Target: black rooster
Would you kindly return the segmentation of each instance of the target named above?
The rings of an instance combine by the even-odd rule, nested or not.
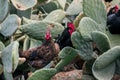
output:
[[[60,50],[67,46],[73,47],[71,40],[71,34],[74,32],[75,28],[73,24],[74,23],[68,22],[67,24],[67,28],[65,28],[61,35],[57,38],[55,42],[59,44]]]
[[[116,13],[109,15],[107,19],[107,25],[111,34],[120,34],[120,8]]]

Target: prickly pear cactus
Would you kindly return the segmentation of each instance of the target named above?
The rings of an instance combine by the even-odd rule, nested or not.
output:
[[[111,48],[110,41],[107,35],[101,32],[97,31],[93,31],[91,34],[93,40],[97,45],[97,46],[102,53],[105,52]]]
[[[64,66],[68,65],[76,56],[77,58],[78,53],[77,55],[78,52],[74,49],[70,47],[66,47],[61,50],[63,51],[60,51],[59,55],[58,55],[60,59],[61,57],[61,60],[55,67],[57,70],[58,71],[62,70]]]
[[[31,17],[32,9],[31,8],[24,11],[18,10],[17,11],[17,15],[22,18],[23,16],[30,19]]]
[[[64,29],[64,28],[60,23],[56,23],[47,21],[39,21],[39,22],[28,24],[22,25],[20,28],[21,31],[26,34],[30,37],[35,38],[33,39],[43,40],[44,38],[44,34],[45,36],[46,29],[49,24],[53,24],[54,26],[52,30],[51,31],[52,37],[54,38],[58,36],[58,34],[61,34]]]
[[[28,48],[29,50],[30,44],[30,38],[27,36],[24,41],[23,46],[23,51],[27,50]]]
[[[0,40],[0,51],[2,51],[5,47],[5,46]],[[1,52],[0,55],[1,57]]]
[[[54,0],[51,0],[51,1],[45,4],[39,5],[41,6],[38,5],[37,9],[41,11],[41,12],[47,14],[45,13],[49,13],[55,10],[60,9],[61,9],[59,3],[58,4],[57,0],[52,1]]]
[[[92,39],[91,35],[90,35],[92,31],[103,31],[96,22],[92,19],[88,17],[83,17],[80,22],[79,25],[78,30],[81,34],[84,39],[87,40],[92,40]]]
[[[1,56],[2,54],[2,61],[4,68],[4,74],[6,79],[9,80],[9,79],[13,80],[12,77],[13,79],[12,75],[12,71],[13,73],[16,69],[18,64],[19,59],[18,61],[19,57],[18,50],[19,44],[16,40],[15,42],[13,42],[9,45],[3,50]]]
[[[83,0],[83,12],[84,12],[86,16],[92,18],[95,22],[96,20],[96,24],[97,22],[100,26],[99,27],[103,30],[105,31],[105,29],[107,18],[106,7],[105,9],[104,1],[102,0],[93,0],[87,1],[89,0]]]
[[[5,70],[10,73],[14,72],[16,68],[17,68],[19,55],[18,52],[19,43],[16,41],[14,42],[13,42],[9,45],[3,50],[1,56],[2,54],[2,62]]]
[[[0,0],[0,23],[4,21],[3,20],[7,17],[9,10],[9,5],[8,0]]]
[[[10,73],[5,70],[4,71],[4,75],[6,80],[13,80],[13,78],[12,73]]]
[[[106,52],[102,54],[102,55],[98,57],[96,61],[94,63],[92,69],[92,71],[95,77],[99,80],[111,80],[111,79],[113,76],[115,72],[115,62],[118,58],[119,60],[120,54],[120,46],[115,46],[117,47],[112,48]]]
[[[109,38],[111,43],[111,47],[120,46],[120,35],[118,34],[112,34],[108,31],[106,31],[106,33]]]
[[[85,15],[82,11],[75,19],[73,23],[74,23],[76,29],[77,27],[78,29],[79,23],[84,16],[85,18]]]
[[[40,46],[42,43],[42,41],[33,39],[31,37],[30,44],[30,48],[34,48]]]
[[[79,23],[78,31],[79,31],[84,38],[84,39],[88,40],[92,40],[91,35],[90,35],[92,31],[98,31],[105,32],[106,23],[107,19],[105,7],[102,0],[90,0],[92,1],[83,0],[83,13],[88,17],[83,17]]]
[[[120,1],[118,0],[113,0],[112,3],[112,5],[118,5],[120,8]]]
[[[84,60],[89,60],[93,58],[92,56],[93,52],[92,49],[93,51],[92,47],[92,43],[90,42],[86,42],[83,38],[80,33],[76,31],[76,32],[73,33],[71,37],[72,42],[74,47],[78,50],[79,50],[79,53],[78,53],[80,57]]]
[[[42,43],[42,41],[30,38],[27,36],[24,41],[23,47],[23,51],[28,50],[28,49],[37,47],[41,45]]]
[[[17,29],[20,25],[21,24],[21,20],[17,15],[13,14],[14,15],[10,15],[3,21],[4,22],[0,24],[1,30],[0,28],[0,33],[6,37],[9,37],[14,34]],[[9,25],[9,26],[8,27],[8,25]]]
[[[67,0],[57,0],[60,6],[64,11],[65,7]]]
[[[0,51],[4,50],[5,46],[1,41],[0,44]],[[0,62],[0,76],[3,72],[3,66]],[[1,57],[1,52],[0,54],[0,59]]]
[[[57,70],[53,68],[54,69],[50,68],[52,69],[42,69],[38,70],[33,73],[32,74],[28,79],[29,80],[50,80],[52,76],[54,76],[57,71]]]
[[[22,24],[24,25],[25,24],[29,24],[38,22],[40,21],[34,20],[32,20],[25,17],[22,17]]]
[[[64,19],[66,15],[65,11],[61,10],[62,9],[59,9],[52,11],[49,15],[45,17],[43,21],[50,21],[57,22],[61,23],[63,19]],[[53,16],[54,16],[54,17],[53,18]]]
[[[37,0],[28,0],[30,1],[26,0],[11,0],[12,4],[14,5],[16,9],[21,10],[26,10],[36,5],[37,4]]]
[[[66,11],[67,15],[78,15],[81,11],[82,13],[82,0],[73,0],[71,4],[69,6]]]

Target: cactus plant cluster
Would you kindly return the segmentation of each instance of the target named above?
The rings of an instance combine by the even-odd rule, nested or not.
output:
[[[103,0],[51,0],[47,1],[47,0],[35,0],[0,0],[0,59],[0,75],[4,74],[5,80],[14,80],[15,76],[14,74],[16,70],[20,68],[22,71],[27,70],[26,71],[34,72],[29,76],[27,80],[50,80],[52,76],[63,70],[64,66],[68,65],[68,64],[78,56],[83,60],[86,62],[85,67],[88,72],[88,73],[84,74],[84,70],[83,73],[82,80],[89,79],[84,76],[88,76],[98,80],[111,80],[114,75],[119,68],[117,61],[119,62],[120,48],[120,40],[119,35],[114,35],[109,33],[106,29],[107,15],[106,8],[104,4]],[[37,70],[23,62],[20,64],[18,63],[21,63],[19,55],[19,50],[26,50],[41,45],[41,44],[44,39],[45,30],[46,30],[48,24],[51,24],[55,26],[52,29],[51,33],[54,39],[60,34],[61,34],[64,29],[66,26],[62,25],[63,21],[68,22],[68,20],[64,19],[68,17],[67,16],[71,16],[75,15],[79,15],[73,20],[76,30],[73,34],[72,32],[71,40],[74,47],[66,47],[61,50],[58,55],[60,59],[60,61],[56,64],[54,68],[44,68]],[[35,13],[41,18],[38,20],[32,20],[31,17],[33,14],[34,9],[37,9],[39,13]],[[94,47],[93,48],[93,43],[95,43],[96,46],[99,50],[100,55],[93,51]],[[26,80],[23,75],[23,77],[22,78],[18,78],[18,80]],[[50,66],[51,63],[46,67]],[[22,70],[21,68],[24,67],[24,69]],[[69,21],[71,21],[70,18]]]

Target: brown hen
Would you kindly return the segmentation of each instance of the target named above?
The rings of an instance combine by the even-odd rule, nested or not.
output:
[[[43,67],[47,65],[50,61],[52,61],[54,57],[56,57],[59,52],[59,47],[58,49],[59,46],[55,43],[54,42],[51,36],[51,35],[50,31],[52,27],[55,27],[53,25],[49,25],[46,32],[45,36],[45,40],[42,44],[42,45],[36,48],[31,49],[24,51],[20,54],[20,57],[25,57],[28,62],[32,67],[37,68],[38,68],[38,69]]]

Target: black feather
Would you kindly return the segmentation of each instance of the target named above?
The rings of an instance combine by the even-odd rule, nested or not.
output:
[[[62,49],[67,46],[73,47],[71,40],[71,36],[68,30],[69,30],[68,26],[67,28],[65,28],[61,35],[56,39],[56,43],[58,43],[60,47],[60,49]]]
[[[120,9],[117,13],[109,15],[107,19],[107,25],[110,32],[110,33],[115,34],[120,34]]]
[[[110,2],[114,0],[112,0],[105,0],[105,2]]]

